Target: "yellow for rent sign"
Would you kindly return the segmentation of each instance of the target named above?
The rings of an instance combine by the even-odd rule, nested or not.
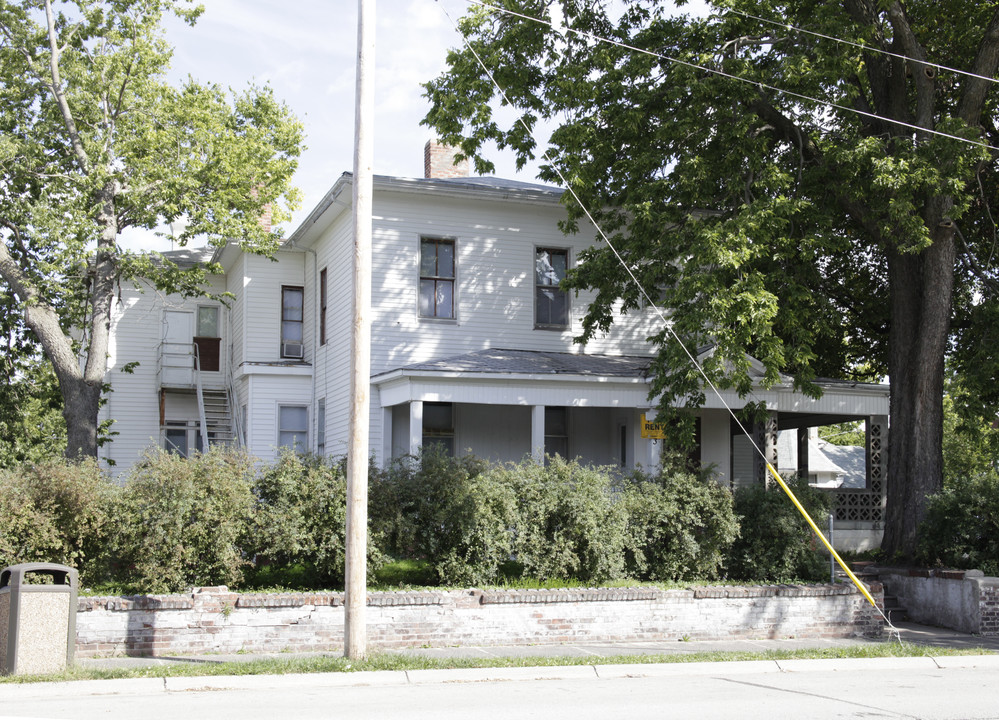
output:
[[[641,437],[648,439],[666,439],[666,429],[664,424],[652,422],[647,420],[644,413],[640,415],[641,425]]]

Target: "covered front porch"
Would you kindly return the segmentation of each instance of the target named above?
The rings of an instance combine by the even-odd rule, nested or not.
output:
[[[375,450],[382,463],[407,454],[417,454],[423,446],[436,443],[455,455],[473,454],[489,461],[506,462],[557,454],[591,464],[631,469],[658,467],[664,442],[643,431],[643,416],[655,416],[654,402],[649,400],[648,358],[603,356],[533,351],[491,349],[399,368],[372,378],[381,409],[381,447]],[[837,495],[836,519],[846,545],[857,550],[878,544],[880,536],[885,493],[888,391],[884,385],[822,381],[823,395],[817,399],[802,394],[788,381],[741,399],[733,390],[710,395],[698,412],[696,459],[719,483],[732,488],[767,481],[766,461],[784,473],[810,477],[829,464],[815,454],[812,428],[836,423],[862,421],[866,438],[862,462],[863,476],[830,491]],[[738,425],[727,409],[740,410],[749,402],[762,403],[768,412],[760,422]],[[790,432],[795,452],[778,455],[779,433]]]

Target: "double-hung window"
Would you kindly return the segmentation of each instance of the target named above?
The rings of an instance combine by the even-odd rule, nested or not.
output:
[[[281,357],[300,359],[304,358],[304,287],[282,286],[281,342]]]
[[[567,292],[559,288],[559,283],[565,278],[568,265],[568,251],[564,249],[537,248],[535,260],[535,326],[541,328],[566,328],[569,324],[569,301]]]
[[[422,238],[420,247],[419,313],[421,317],[454,319],[455,250],[454,240],[431,238]]]
[[[308,450],[308,411],[306,406],[292,405],[281,405],[278,409],[279,430],[278,443],[279,447],[287,448],[295,452],[303,453]]]

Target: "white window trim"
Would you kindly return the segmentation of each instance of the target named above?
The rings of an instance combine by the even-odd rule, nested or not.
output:
[[[417,239],[416,262],[416,314],[419,321],[424,322],[450,324],[458,324],[459,312],[459,263],[458,259],[459,243],[458,238],[449,236],[421,235]],[[453,249],[454,274],[452,280],[452,317],[425,316],[420,312],[420,308],[422,272],[422,244],[424,240],[444,241],[452,243]]]
[[[305,438],[303,443],[291,448],[297,452],[307,453],[311,447],[310,442],[310,418],[311,414],[308,402],[301,403],[289,402],[277,402],[275,405],[275,448],[280,452],[282,448],[289,447],[281,443],[281,436],[284,431],[281,425],[281,408],[300,408],[304,409],[306,413],[304,427]]]
[[[531,266],[532,318],[534,329],[548,331],[561,332],[571,330],[573,322],[571,295],[568,291],[559,291],[565,293],[566,301],[566,321],[565,325],[543,324],[538,322],[537,288],[540,287],[537,282],[537,257],[539,251],[551,251],[564,252],[566,257],[566,273],[572,266],[571,248],[551,245],[535,245],[532,253]],[[552,287],[558,289],[557,285]]]

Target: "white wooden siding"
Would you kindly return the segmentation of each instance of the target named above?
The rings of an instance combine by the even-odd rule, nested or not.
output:
[[[203,298],[184,298],[174,295],[164,295],[148,284],[142,284],[140,290],[123,286],[120,299],[114,307],[106,380],[113,387],[100,414],[100,420],[114,419],[111,431],[118,434],[98,451],[101,458],[114,461],[113,472],[122,475],[148,448],[160,445],[158,360],[160,344],[163,334],[163,314],[165,310],[196,310],[197,306],[206,302]],[[225,282],[222,277],[212,277],[208,288],[215,293],[224,291]],[[228,345],[228,323],[222,321],[221,326],[223,356]],[[137,363],[130,373],[123,372],[123,368],[131,363]]]
[[[282,298],[281,286],[306,286],[304,252],[280,252],[275,255],[276,261],[260,256],[245,254],[244,303],[246,341],[244,362],[281,362],[280,343]],[[306,362],[312,362],[310,342],[312,336],[310,316],[306,316],[305,328],[306,340]]]
[[[270,462],[276,458],[278,443],[278,408],[282,405],[304,406],[308,408],[310,424],[314,410],[311,406],[311,377],[307,375],[293,375],[273,373],[249,373],[246,378],[249,390],[248,417],[248,445],[252,454],[261,461]],[[310,431],[309,443],[314,442]]]

